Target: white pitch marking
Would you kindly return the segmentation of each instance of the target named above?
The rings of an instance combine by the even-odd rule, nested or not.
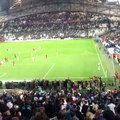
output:
[[[53,64],[44,76],[43,79],[45,79],[49,72],[52,70],[55,65],[56,64]]]
[[[95,47],[98,47],[94,45],[96,52],[100,62],[104,75],[106,77],[105,71],[100,57],[98,53],[97,48]],[[94,43],[93,42],[93,44],[94,44]]]

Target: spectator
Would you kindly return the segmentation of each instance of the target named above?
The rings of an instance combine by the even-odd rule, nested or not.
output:
[[[113,112],[114,111],[109,110],[105,110],[103,113],[103,118],[106,120],[115,120],[115,116]]]

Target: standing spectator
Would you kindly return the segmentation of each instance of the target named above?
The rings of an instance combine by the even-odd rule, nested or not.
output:
[[[116,115],[115,120],[120,120],[120,104],[119,104],[116,109]]]
[[[103,118],[106,120],[115,120],[115,116],[113,112],[110,110],[105,110],[103,113]]]
[[[109,109],[115,114],[115,105],[112,99],[111,99],[109,104],[108,105]]]
[[[72,113],[73,117],[72,116],[71,120],[79,120],[79,119],[76,115],[76,111],[75,109]]]

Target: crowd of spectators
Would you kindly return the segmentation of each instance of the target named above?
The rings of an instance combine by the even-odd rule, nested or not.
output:
[[[54,120],[105,120],[120,120],[120,106],[119,102],[120,98],[120,91],[116,90],[108,91],[104,89],[97,89],[93,88],[96,86],[98,88],[97,84],[100,84],[96,80],[87,82],[83,81],[77,82],[73,82],[69,80],[63,81],[61,86],[60,82],[53,81],[55,82],[50,82],[46,80],[45,81],[44,80],[42,81],[24,82],[20,83],[20,85],[25,87],[20,90],[20,89],[16,92],[4,92],[0,94],[0,119],[3,120],[49,120],[47,119]],[[11,84],[9,85],[10,87],[13,83],[8,82],[6,85]],[[105,87],[102,82],[102,88],[104,88]]]
[[[65,80],[66,81],[62,81],[54,80],[55,81],[43,80],[38,79],[36,80],[34,81],[36,82],[32,81],[34,82],[29,81],[31,82],[27,81],[21,82],[7,82],[5,83],[5,87],[8,89],[15,89],[13,88],[26,89],[32,90],[36,87],[34,86],[42,86],[43,89],[48,90],[46,89],[52,90],[50,89],[54,90],[64,88],[66,90],[68,89],[66,88],[71,88],[74,84],[74,82],[69,79]],[[101,90],[105,90],[106,84],[107,83],[102,83],[102,82],[101,78],[94,76],[95,77],[91,77],[90,80],[91,81],[76,81],[77,85],[78,88],[81,89],[85,89],[89,88],[88,89],[90,88],[98,90],[98,88],[103,89]],[[1,84],[2,86],[2,83]]]
[[[109,35],[112,42],[113,40],[114,44],[116,44],[120,46],[120,30],[115,30],[117,31],[111,32]]]
[[[106,33],[100,35],[101,39],[102,37],[102,42],[105,42],[111,45],[108,46],[115,47],[116,45],[120,46],[120,30],[118,29],[114,30],[112,30]],[[111,43],[108,42],[112,41],[111,42]]]
[[[87,33],[90,29],[93,29],[92,33],[94,34],[96,28],[100,28],[102,24],[103,26],[103,30],[105,27],[110,29],[110,27],[115,23],[106,17],[107,16],[91,13],[72,12],[56,12],[52,13],[39,13],[28,15],[23,16],[5,21],[0,23],[0,35],[7,39],[8,40],[14,40],[37,39],[44,38],[48,39],[52,38],[69,37],[79,37],[88,35],[89,36]]]

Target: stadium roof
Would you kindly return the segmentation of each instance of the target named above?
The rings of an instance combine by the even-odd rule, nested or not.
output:
[[[51,7],[51,5],[54,9],[53,5],[54,6],[58,4],[62,4],[61,3],[66,5],[67,8],[67,3],[68,1],[68,4],[71,4],[78,5],[74,7],[76,8],[72,10],[76,10],[77,12],[77,9],[86,12],[94,12],[102,14],[106,14],[116,16],[120,16],[120,0],[36,0],[39,3],[38,4],[37,3],[38,7],[46,5],[45,6],[46,9],[48,3],[48,7]],[[26,1],[30,1],[32,0],[0,0],[0,4],[2,7],[6,7],[5,5],[6,3],[8,9],[8,3],[6,2],[10,1],[14,1],[13,4],[9,4],[10,5],[9,8],[10,8],[9,10],[19,7],[21,7],[30,3]],[[34,0],[33,1],[35,2],[29,2],[33,4],[36,3],[35,0]],[[73,5],[68,5],[68,6],[72,6],[73,8]],[[47,8],[49,12],[49,10],[51,9]],[[50,4],[55,3],[52,5]],[[4,5],[1,4],[4,3]],[[68,9],[71,10],[71,9],[72,8]],[[58,6],[57,8],[59,8]],[[22,11],[22,8],[21,9]]]

